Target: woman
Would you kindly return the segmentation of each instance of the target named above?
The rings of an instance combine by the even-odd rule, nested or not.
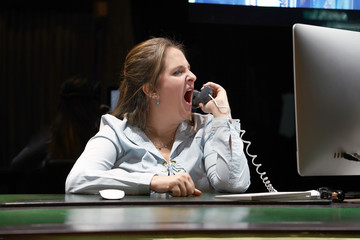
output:
[[[184,55],[182,45],[163,38],[152,38],[134,47],[127,55],[124,66],[123,80],[120,86],[120,98],[117,106],[112,114],[103,115],[99,131],[88,143],[84,151],[75,164],[66,181],[66,192],[77,193],[96,193],[100,190],[110,188],[116,188],[124,190],[126,194],[148,194],[152,191],[159,193],[169,193],[174,196],[200,195],[202,191],[207,192],[245,192],[251,182],[246,158],[243,152],[243,144],[239,136],[240,126],[239,122],[230,119],[230,110],[225,90],[217,84],[209,82],[205,85],[213,89],[215,101],[210,101],[206,105],[200,104],[201,109],[208,115],[192,114],[192,95],[196,77],[190,70],[190,66]]]

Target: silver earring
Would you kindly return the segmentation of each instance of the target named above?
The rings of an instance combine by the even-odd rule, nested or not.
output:
[[[159,105],[160,103],[158,99],[156,102],[156,105]]]

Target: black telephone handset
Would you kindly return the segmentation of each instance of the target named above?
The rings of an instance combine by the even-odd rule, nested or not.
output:
[[[206,104],[209,100],[210,102],[211,98],[209,95],[211,95],[212,97],[213,92],[211,87],[207,86],[203,88],[202,87],[201,91],[194,90],[193,94],[192,103],[192,108],[194,108],[194,109],[199,107],[199,103],[201,103]]]

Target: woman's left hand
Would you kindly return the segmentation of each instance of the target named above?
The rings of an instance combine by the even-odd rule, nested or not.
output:
[[[231,117],[230,114],[230,107],[228,101],[227,95],[225,89],[218,84],[212,82],[208,82],[202,87],[209,86],[212,88],[213,92],[213,96],[216,101],[217,105],[216,106],[215,101],[211,100],[207,103],[205,105],[201,103],[199,105],[202,111],[206,113],[210,113],[214,115],[215,119],[217,117]]]
[[[152,179],[150,185],[150,190],[152,190],[156,192],[161,193],[169,192],[171,196],[178,197],[183,196],[183,197],[191,195],[197,196],[201,196],[201,191],[195,188],[195,185],[191,177],[188,173],[184,173],[180,174],[167,176],[159,176],[155,175]]]

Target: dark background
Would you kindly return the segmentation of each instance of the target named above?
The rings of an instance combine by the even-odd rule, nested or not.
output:
[[[271,9],[264,15],[250,12],[252,20],[243,16],[241,20],[234,21],[220,17],[210,16],[209,20],[189,18],[189,6],[186,0],[177,0],[119,1],[115,0],[101,1],[68,1],[64,0],[45,4],[37,1],[3,1],[0,12],[0,84],[2,111],[2,142],[0,152],[1,182],[0,193],[17,193],[26,191],[18,186],[24,179],[8,170],[11,159],[25,146],[33,134],[51,121],[55,113],[59,88],[62,81],[75,74],[85,74],[95,83],[100,84],[99,92],[102,103],[108,103],[108,89],[118,86],[118,78],[126,54],[133,45],[152,36],[161,36],[173,38],[184,43],[192,70],[197,76],[196,87],[200,88],[204,82],[213,81],[222,85],[227,91],[232,110],[232,116],[241,120],[242,127],[246,132],[243,138],[251,141],[250,153],[258,155],[255,162],[263,164],[259,171],[265,171],[275,188],[280,191],[313,189],[324,186],[350,190],[356,190],[359,177],[300,177],[297,172],[296,163],[296,148],[293,98],[292,25],[301,14],[293,12],[271,14]],[[252,175],[252,184],[249,191],[266,191],[249,159],[249,163]],[[241,13],[246,14],[251,10],[243,8]]]

